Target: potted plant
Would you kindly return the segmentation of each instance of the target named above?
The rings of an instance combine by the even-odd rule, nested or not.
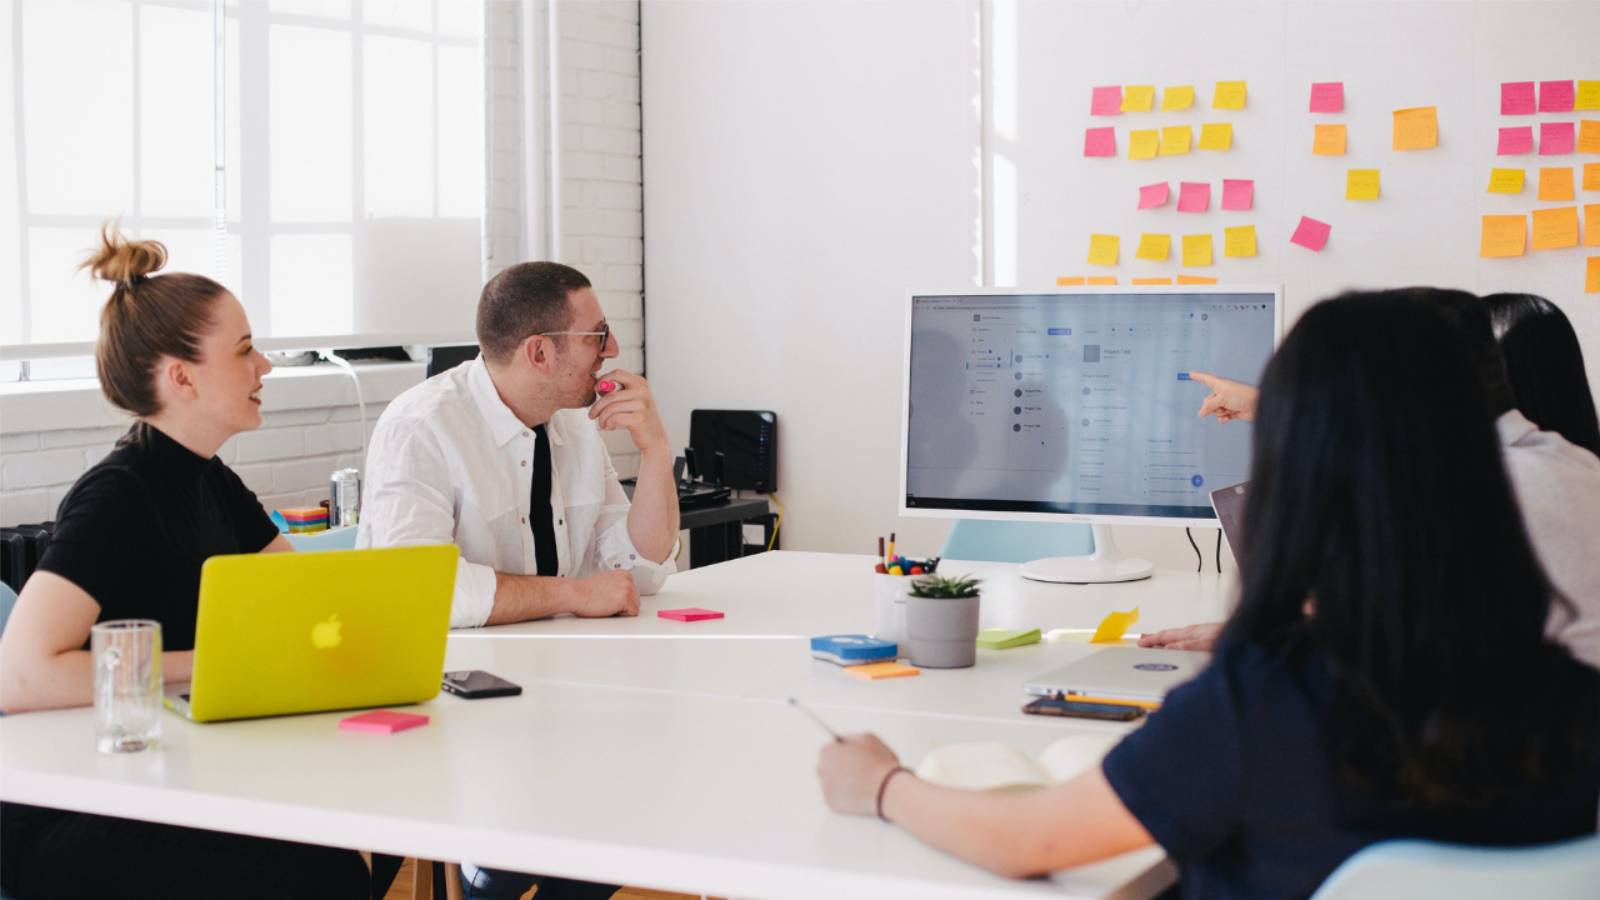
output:
[[[967,577],[948,577],[934,574],[913,579],[908,593],[906,611],[906,634],[909,658],[914,665],[933,668],[954,668],[971,666],[975,664],[980,604],[980,580]]]

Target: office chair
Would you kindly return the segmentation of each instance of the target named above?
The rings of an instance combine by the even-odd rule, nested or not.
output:
[[[297,533],[290,533],[286,535],[297,552],[308,552],[355,549],[357,528],[350,526],[317,532]]]
[[[943,558],[992,562],[1023,563],[1042,558],[1091,554],[1094,549],[1091,527],[1087,524],[1026,522],[963,519],[956,521],[947,536],[939,555]]]
[[[1311,900],[1495,900],[1507,897],[1537,897],[1543,900],[1584,900],[1595,897],[1600,881],[1600,834],[1554,844],[1511,848],[1456,845],[1417,840],[1395,840],[1369,846],[1345,861],[1323,884]]]

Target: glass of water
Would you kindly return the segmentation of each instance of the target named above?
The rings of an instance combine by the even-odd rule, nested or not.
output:
[[[156,746],[159,738],[163,688],[160,624],[153,620],[112,620],[93,625],[91,632],[91,647],[94,670],[94,699],[97,750],[108,754],[140,751]]]

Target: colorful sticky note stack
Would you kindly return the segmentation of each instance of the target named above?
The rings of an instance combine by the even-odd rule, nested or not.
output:
[[[849,675],[866,680],[878,680],[894,678],[916,676],[920,674],[920,669],[895,662],[879,662],[869,664],[846,667],[843,671]]]
[[[305,533],[323,531],[327,530],[329,526],[329,516],[327,507],[317,506],[316,507],[286,508],[279,510],[286,524],[289,533]]]
[[[814,637],[809,640],[812,657],[843,666],[863,665],[895,660],[898,648],[895,642],[881,640],[860,634],[846,634]]]
[[[692,622],[719,619],[724,618],[724,612],[695,607],[658,611],[658,618],[687,622]]]
[[[994,650],[1007,649],[1039,642],[1042,636],[1039,628],[1021,630],[1016,629],[989,628],[978,632],[977,645],[982,648]]]

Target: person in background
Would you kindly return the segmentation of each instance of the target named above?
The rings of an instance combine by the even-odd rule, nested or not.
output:
[[[1600,425],[1578,338],[1565,314],[1548,299],[1530,294],[1500,293],[1483,297],[1505,362],[1508,379],[1515,396],[1515,408],[1543,431],[1558,433],[1569,442],[1600,457]]]
[[[1600,674],[1544,634],[1554,596],[1529,543],[1464,339],[1438,306],[1403,291],[1337,297],[1307,310],[1267,367],[1260,394],[1245,523],[1254,539],[1242,572],[1242,595],[1210,665],[1111,750],[1101,764],[1062,784],[1029,792],[982,792],[941,787],[919,780],[876,736],[858,735],[822,747],[818,767],[823,796],[835,812],[882,816],[936,847],[1004,875],[1030,877],[1158,843],[1179,867],[1181,892],[1190,897],[1305,897],[1351,854],[1374,842],[1401,837],[1496,845],[1537,844],[1594,832],[1600,795]]]
[[[1466,292],[1427,288],[1410,288],[1389,293],[1415,298],[1431,304],[1456,323],[1479,388],[1485,399],[1484,413],[1496,424],[1508,470],[1532,544],[1556,590],[1572,603],[1554,607],[1549,625],[1552,634],[1569,645],[1579,659],[1600,668],[1600,543],[1591,524],[1600,505],[1600,458],[1551,431],[1540,430],[1515,406],[1516,396],[1491,327],[1489,308],[1483,301]],[[1256,421],[1257,389],[1204,373],[1192,373],[1192,378],[1212,388],[1200,410],[1200,416],[1215,415],[1221,421]],[[1140,646],[1187,650],[1210,650],[1221,630],[1220,624],[1200,624],[1147,633],[1140,638]],[[1581,388],[1568,385],[1563,389],[1567,397],[1577,396]],[[1524,348],[1521,352],[1545,353],[1547,348]],[[1558,342],[1553,342],[1547,352],[1559,354]],[[1576,372],[1582,384],[1581,357]]]
[[[110,619],[152,618],[162,625],[164,679],[170,683],[190,680],[202,563],[216,554],[292,551],[253,494],[215,454],[228,437],[259,427],[262,378],[272,367],[254,347],[245,309],[229,291],[205,276],[183,273],[154,274],[165,264],[166,250],[158,241],[129,241],[109,226],[85,267],[114,287],[101,316],[95,355],[101,389],[112,403],[135,416],[135,422],[109,455],[80,477],[61,503],[50,543],[21,593],[0,642],[0,706],[9,714],[92,703],[91,625]],[[370,889],[367,867],[357,852],[6,803],[0,805],[0,886],[10,896],[154,896],[365,897]]]

